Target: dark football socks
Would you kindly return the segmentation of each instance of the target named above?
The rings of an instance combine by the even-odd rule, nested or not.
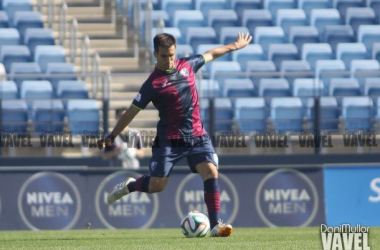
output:
[[[149,183],[150,177],[145,175],[143,175],[134,182],[129,183],[128,186],[129,192],[133,192],[137,191],[142,192],[149,193]]]
[[[218,179],[214,178],[210,179],[207,179],[204,183],[204,192],[205,192],[204,196],[205,202],[207,206],[210,223],[210,227],[211,229],[218,223],[220,207],[220,192],[219,188]]]

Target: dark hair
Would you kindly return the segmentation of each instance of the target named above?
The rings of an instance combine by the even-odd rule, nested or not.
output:
[[[174,36],[170,34],[166,33],[160,33],[162,34],[157,34],[154,38],[154,49],[158,54],[159,47],[169,48],[174,45],[176,48],[176,40]]]

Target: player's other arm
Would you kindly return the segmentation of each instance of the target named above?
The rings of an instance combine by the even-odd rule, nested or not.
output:
[[[204,53],[203,55],[207,63],[218,58],[222,56],[227,53],[244,48],[245,47],[251,42],[252,38],[253,37],[248,34],[250,33],[245,34],[238,32],[238,37],[236,41],[230,44],[212,49]]]

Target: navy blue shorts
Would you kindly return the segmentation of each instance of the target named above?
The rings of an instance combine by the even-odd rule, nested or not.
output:
[[[203,162],[211,162],[218,168],[218,158],[216,154],[210,138],[208,135],[204,135],[190,139],[183,139],[163,140],[156,137],[152,147],[152,155],[149,167],[151,177],[168,177],[170,174],[175,164],[184,157],[186,157],[190,168],[193,173],[196,173],[196,165]]]

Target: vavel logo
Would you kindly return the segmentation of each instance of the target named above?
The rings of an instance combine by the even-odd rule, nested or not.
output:
[[[304,174],[296,170],[290,169],[278,169],[266,175],[260,183],[256,192],[256,205],[259,215],[266,225],[273,227],[282,226],[308,226],[314,219],[316,215],[318,207],[318,193],[312,181]]]
[[[190,211],[199,211],[207,215],[207,207],[204,201],[204,187],[203,183],[201,179],[198,175],[189,174],[180,184],[177,190],[176,195],[176,208],[179,218],[181,218]],[[220,215],[222,219],[228,223],[232,223],[236,217],[239,207],[239,200],[237,192],[235,187],[231,181],[223,174],[219,173],[220,198],[221,206]]]
[[[115,185],[126,180],[127,177],[132,177],[137,178],[141,175],[135,173],[120,171],[107,176],[100,185],[96,193],[95,204],[96,211],[101,221],[106,227],[111,229],[122,228],[149,228],[156,218],[157,216],[159,203],[157,194],[150,194],[139,192],[133,192],[123,197],[119,200],[112,204],[107,203],[106,198],[109,190]]]
[[[33,175],[22,185],[18,197],[18,206],[19,212],[23,221],[30,229],[35,230],[54,229],[52,230],[69,229],[73,227],[79,218],[81,209],[81,200],[79,192],[74,184],[70,179],[63,175],[58,173],[42,172]]]

